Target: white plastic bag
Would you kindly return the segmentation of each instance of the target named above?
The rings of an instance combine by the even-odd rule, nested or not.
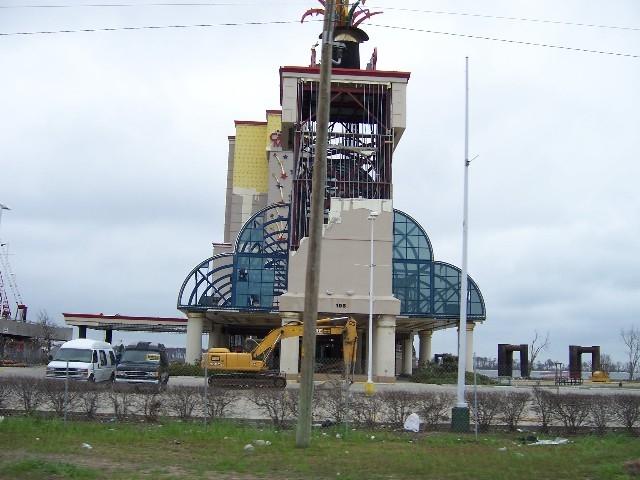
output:
[[[418,432],[420,427],[420,420],[419,416],[415,413],[411,413],[406,419],[404,423],[404,431]]]

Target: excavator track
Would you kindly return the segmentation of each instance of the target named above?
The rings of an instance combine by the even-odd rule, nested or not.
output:
[[[256,373],[216,373],[209,376],[208,381],[210,387],[228,389],[254,389],[258,388],[281,389],[286,388],[286,378],[278,372]]]

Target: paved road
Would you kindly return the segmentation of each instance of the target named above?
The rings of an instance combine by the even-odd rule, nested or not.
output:
[[[605,384],[594,384],[587,382],[580,386],[562,386],[558,388],[562,393],[571,391],[588,394],[610,394],[622,392],[640,394],[640,383],[624,384],[621,389],[617,383]],[[400,379],[396,384],[376,384],[376,391],[400,390],[414,392],[423,392],[428,391],[456,393],[456,385],[417,384]],[[39,378],[45,378],[45,366],[37,367],[0,367],[0,377],[13,376],[25,376]],[[478,390],[498,389],[502,391],[512,391],[526,389],[532,389],[536,381],[514,381],[513,385],[483,386],[478,386]],[[205,380],[201,377],[171,377],[168,385],[201,386]],[[357,382],[350,388],[354,392],[364,392],[364,383]],[[299,388],[298,382],[289,381],[287,388],[295,389]],[[317,388],[322,388],[324,381],[316,381]],[[553,386],[553,382],[546,382],[545,386]],[[467,385],[467,389],[473,388]]]

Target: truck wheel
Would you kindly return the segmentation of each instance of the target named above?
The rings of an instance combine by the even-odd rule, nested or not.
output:
[[[208,385],[211,387],[215,386],[214,385],[214,377],[212,376],[211,375],[208,379]]]
[[[274,380],[274,386],[277,388],[285,388],[286,386],[286,379],[283,377],[276,377]]]

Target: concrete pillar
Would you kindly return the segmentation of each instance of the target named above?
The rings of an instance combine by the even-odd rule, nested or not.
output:
[[[286,375],[296,377],[300,371],[298,370],[300,352],[299,337],[292,337],[290,338],[282,339],[280,342],[280,371]],[[283,325],[294,320],[299,320],[299,314],[295,313],[282,313],[281,316]]]
[[[81,338],[86,338],[87,328],[86,326],[78,326],[78,337]]]
[[[475,324],[472,322],[466,324],[466,362],[465,367],[467,372],[473,372],[473,333]]]
[[[406,337],[402,339],[402,374],[407,375],[411,375],[413,367],[413,341],[414,337],[413,333],[409,333]]]
[[[200,312],[190,312],[186,314],[188,318],[186,340],[186,351],[185,362],[189,364],[200,363],[202,352],[202,341],[203,327],[204,313]]]
[[[221,347],[225,347],[229,343],[223,345],[222,334],[222,325],[211,322],[210,332],[208,339],[208,348]]]
[[[395,339],[396,319],[394,315],[380,315],[374,325],[374,335],[373,339],[374,345],[373,373],[376,381],[381,382],[395,382]]]
[[[110,343],[111,345],[112,341],[113,333],[112,329],[106,329],[105,332],[105,342]]]
[[[423,366],[428,362],[432,360],[432,338],[433,330],[424,330],[419,332],[419,365]]]

